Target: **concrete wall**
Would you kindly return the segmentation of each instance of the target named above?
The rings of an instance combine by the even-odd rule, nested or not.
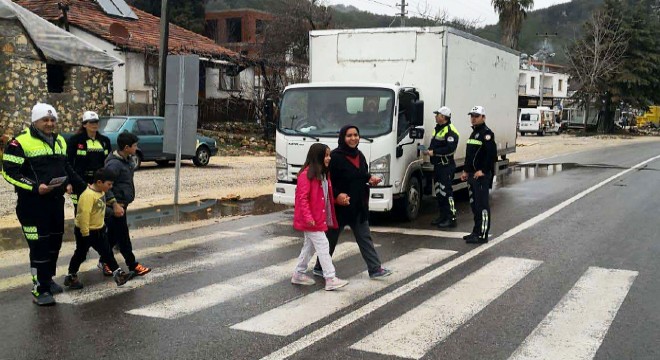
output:
[[[16,133],[30,123],[31,107],[38,102],[45,102],[54,106],[58,113],[58,124],[60,131],[70,131],[79,126],[82,113],[86,110],[95,110],[101,115],[109,115],[113,113],[112,88],[112,72],[81,66],[69,66],[62,93],[49,93],[47,70],[46,64],[19,22],[11,20],[0,20],[0,90],[2,97],[0,103],[0,132],[6,131]]]
[[[228,91],[219,89],[221,68],[207,68],[206,79],[206,86],[205,93],[207,99],[225,99],[234,96],[242,99],[249,100],[253,99],[254,95],[254,68],[251,67],[246,69],[239,73],[240,83],[240,91]],[[228,76],[225,80],[229,81]]]

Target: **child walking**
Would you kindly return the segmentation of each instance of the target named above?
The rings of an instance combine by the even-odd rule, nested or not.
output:
[[[335,269],[329,251],[329,244],[325,234],[328,228],[337,228],[337,221],[333,204],[334,198],[328,170],[330,161],[330,150],[327,145],[316,143],[311,146],[302,170],[298,175],[295,199],[294,220],[294,229],[304,232],[304,243],[300,254],[298,263],[292,276],[291,283],[302,285],[315,285],[314,279],[306,274],[307,268],[312,256],[315,251],[323,269],[323,276],[325,280],[325,290],[329,291],[337,289],[347,285],[348,281],[340,279],[335,276]]]
[[[81,264],[85,261],[89,248],[93,248],[100,254],[102,261],[108,265],[118,286],[125,284],[134,274],[126,273],[118,266],[107,240],[104,219],[106,209],[105,194],[113,185],[114,175],[110,170],[102,168],[95,171],[92,184],[82,192],[78,200],[74,232],[76,243],[76,248],[69,264],[69,274],[65,277],[64,285],[71,289],[82,289],[83,285],[77,274]]]

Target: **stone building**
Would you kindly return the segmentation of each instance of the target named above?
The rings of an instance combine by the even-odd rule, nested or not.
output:
[[[55,106],[59,116],[58,123],[60,131],[70,131],[79,125],[84,110],[94,110],[103,116],[113,113],[112,89],[112,66],[120,61],[92,47],[26,10],[17,6],[6,0],[0,0],[0,110],[0,135],[5,133],[12,134],[20,130],[30,123],[31,107],[38,102],[45,102]],[[41,34],[56,35],[65,40],[60,43],[44,43],[48,37]],[[73,55],[73,59],[62,59],[58,53]],[[26,30],[24,23],[30,24],[30,31]],[[19,11],[12,16],[7,15],[11,11]],[[95,63],[98,67],[90,66]]]

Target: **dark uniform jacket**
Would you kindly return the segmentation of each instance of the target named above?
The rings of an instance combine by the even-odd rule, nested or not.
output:
[[[106,197],[108,204],[112,204],[115,201],[122,204],[127,205],[134,201],[135,195],[134,178],[134,165],[132,161],[121,156],[115,151],[108,156],[105,162],[105,168],[113,171],[116,177],[112,189],[106,193]]]
[[[495,141],[495,137],[493,133],[485,124],[480,124],[482,125],[473,126],[473,131],[467,142],[466,155],[464,171],[468,173],[474,173],[480,170],[486,174],[490,172],[491,176],[494,172],[494,165],[497,158],[497,149]]]
[[[86,131],[74,135],[67,141],[67,155],[70,163],[74,170],[88,183],[92,183],[94,172],[99,169],[104,167],[105,160],[112,151],[111,141],[105,136],[97,133],[96,139],[92,139],[88,136]]]
[[[346,157],[348,155],[336,149],[331,152],[331,159],[329,169],[332,179],[332,186],[335,197],[342,193],[346,193],[350,198],[350,205],[346,206],[335,206],[337,218],[340,223],[353,223],[356,219],[362,222],[368,220],[369,187],[367,184],[371,176],[368,170],[368,166],[364,155],[358,151],[359,161],[360,168],[355,167]]]
[[[67,181],[44,196],[62,196],[66,189],[67,184],[71,184],[77,189],[86,187],[83,180],[77,175],[68,162],[66,155],[67,145],[63,137],[58,134],[53,134],[53,145],[51,146],[48,140],[32,126],[25,129],[7,144],[2,160],[3,169],[2,174],[5,179],[14,186],[18,196],[39,196],[39,184],[49,184],[52,179],[60,177],[67,176]]]
[[[454,154],[458,145],[459,133],[449,120],[447,123],[442,125],[438,124],[436,125],[434,135],[428,149],[433,151],[433,156],[430,157],[430,162],[435,165],[441,164],[442,165],[454,164]]]

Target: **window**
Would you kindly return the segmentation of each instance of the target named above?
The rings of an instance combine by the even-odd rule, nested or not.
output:
[[[531,89],[535,89],[535,77],[531,77],[530,80],[530,87]]]
[[[255,34],[258,36],[263,35],[265,28],[265,22],[262,20],[256,20],[255,25]]]
[[[242,29],[241,18],[230,18],[226,20],[226,24],[227,42],[231,43],[238,42],[242,42]]]
[[[562,91],[563,85],[563,80],[561,79],[559,79],[558,84],[558,91]]]
[[[399,95],[399,102],[397,130],[397,141],[401,141],[408,133],[408,130],[411,126],[409,117],[409,109],[411,109],[413,101],[417,100],[415,94],[407,92],[401,92]]]
[[[214,40],[214,42],[218,42],[218,21],[215,19],[211,20],[207,20],[205,26],[204,35]]]
[[[145,56],[144,71],[144,85],[152,86],[156,84],[158,79],[158,58],[154,56]]]
[[[70,85],[71,67],[66,65],[54,64],[47,64],[47,85],[49,93],[64,93],[67,86]]]
[[[231,76],[227,74],[232,72],[224,68],[219,71],[219,90],[237,91],[241,91],[241,86],[240,75],[238,74]]]
[[[137,120],[131,132],[137,135],[158,135],[158,131],[152,119],[142,119],[141,120]]]

